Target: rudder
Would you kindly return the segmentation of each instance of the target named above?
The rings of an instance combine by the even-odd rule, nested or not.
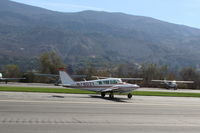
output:
[[[75,84],[75,81],[69,76],[65,70],[65,68],[59,68],[59,74],[61,82],[63,85],[71,85]]]

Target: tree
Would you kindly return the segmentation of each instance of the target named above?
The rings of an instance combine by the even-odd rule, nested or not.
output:
[[[168,67],[166,65],[162,66],[159,66],[155,64],[148,64],[146,63],[142,65],[141,70],[141,77],[145,78],[144,79],[143,83],[145,84],[143,85],[148,85],[152,84],[151,80],[157,79],[161,79],[161,80],[165,78],[166,78],[166,77],[168,73]]]
[[[187,85],[190,86],[192,88],[199,88],[200,86],[200,75],[194,68],[188,67],[187,68],[183,68],[180,72],[181,79],[184,80],[189,80],[194,81],[194,84]]]
[[[21,73],[18,66],[14,64],[8,64],[10,65],[6,65],[4,68],[4,75],[5,77],[14,78],[21,77]]]
[[[67,65],[67,68],[66,69],[68,74],[72,75],[74,72],[72,65]]]
[[[95,76],[97,73],[97,71],[94,65],[90,64],[86,70],[87,70],[87,74],[89,79],[92,79],[92,76]]]
[[[49,51],[51,52],[46,52],[40,55],[39,59],[40,65],[40,72],[43,73],[53,74],[57,74],[59,66],[60,67],[64,67],[64,66],[61,62],[61,60],[59,56],[53,51]]]
[[[180,71],[180,75],[183,81],[184,80],[194,80],[198,78],[198,74],[194,68],[188,67],[189,68],[184,68]]]

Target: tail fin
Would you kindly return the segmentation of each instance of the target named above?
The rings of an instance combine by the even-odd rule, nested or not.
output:
[[[59,68],[59,74],[61,81],[62,84],[67,85],[71,85],[75,84],[74,80],[72,79],[71,78],[67,73],[66,74],[65,68]]]

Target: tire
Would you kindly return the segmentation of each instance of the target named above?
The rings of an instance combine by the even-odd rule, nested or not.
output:
[[[112,92],[110,95],[109,93],[109,98],[113,99],[114,98],[114,94]]]
[[[130,93],[126,96],[130,99],[132,98],[132,94]]]

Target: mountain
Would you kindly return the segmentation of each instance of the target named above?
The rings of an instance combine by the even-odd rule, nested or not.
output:
[[[198,29],[182,25],[173,24],[148,17],[130,15],[122,13],[115,13],[95,11],[86,11],[74,13],[64,13],[52,11],[36,7],[14,2],[7,0],[0,0],[0,56],[1,66],[10,63],[15,63],[28,69],[32,68],[38,55],[46,51],[53,50],[57,52],[67,64],[73,64],[91,60],[97,63],[103,61],[118,63],[133,61],[140,63],[144,62],[148,62],[160,64],[167,64],[173,68],[178,67],[187,66],[200,67],[200,30]]]

